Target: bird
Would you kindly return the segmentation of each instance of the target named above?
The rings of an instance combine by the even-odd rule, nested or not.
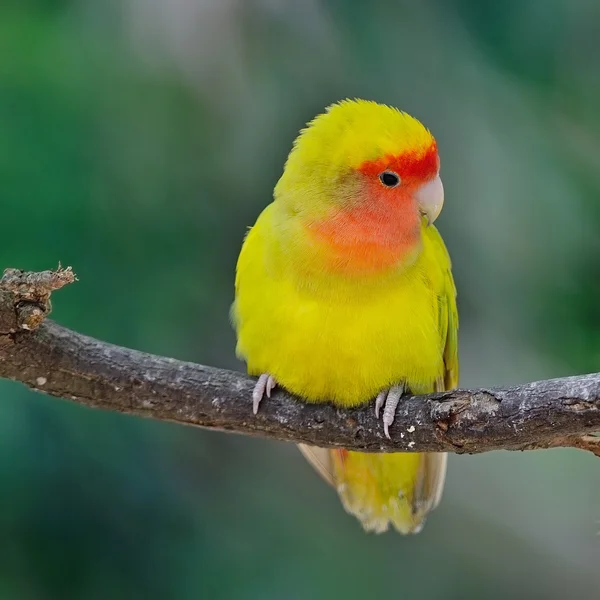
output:
[[[251,399],[254,414],[277,385],[307,403],[327,403],[346,408],[372,404],[386,436],[390,437],[397,407],[405,394],[422,394],[452,389],[458,386],[458,319],[456,293],[448,251],[434,223],[445,203],[437,141],[420,121],[392,106],[362,99],[346,99],[332,104],[308,123],[295,140],[273,194],[273,198],[246,233],[236,266],[235,297],[230,313],[237,336],[236,355],[246,363],[248,375],[258,377]],[[359,519],[365,531],[381,533],[392,527],[402,534],[417,533],[442,496],[448,456],[444,453],[366,453],[343,449],[326,449],[300,444],[299,449],[322,477],[336,489],[346,511]]]

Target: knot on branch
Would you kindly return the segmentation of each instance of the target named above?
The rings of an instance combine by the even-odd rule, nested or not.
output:
[[[40,272],[28,272],[18,269],[9,268],[5,270],[0,282],[0,305],[6,308],[8,304],[12,304],[12,312],[3,311],[0,326],[5,339],[20,330],[32,331],[38,328],[51,311],[50,294],[77,279],[70,266],[64,269],[59,265],[56,271],[48,270]]]
[[[438,428],[445,432],[452,428],[458,429],[463,428],[471,428],[473,423],[482,423],[482,416],[493,417],[498,411],[500,407],[500,401],[494,394],[486,390],[471,391],[466,397],[451,398],[445,399],[452,394],[443,394],[437,402],[432,403],[431,414],[431,418],[436,424]]]

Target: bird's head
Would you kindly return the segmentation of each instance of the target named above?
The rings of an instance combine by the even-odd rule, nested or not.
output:
[[[416,119],[394,108],[364,100],[346,100],[329,107],[325,113],[318,116],[300,133],[288,158],[284,172],[275,189],[275,197],[290,218],[301,222],[313,244],[323,247],[333,265],[345,271],[370,272],[387,269],[419,253],[422,228],[433,223],[441,211],[444,198],[443,188],[439,175],[439,160],[436,142],[430,132]]]

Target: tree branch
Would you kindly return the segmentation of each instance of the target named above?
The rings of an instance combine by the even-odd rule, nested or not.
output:
[[[543,381],[501,389],[460,390],[406,398],[399,406],[389,440],[384,436],[382,424],[374,416],[373,403],[355,410],[342,410],[329,405],[309,405],[278,389],[269,400],[263,402],[257,416],[252,415],[251,395],[255,380],[239,373],[156,356],[102,342],[69,330],[45,319],[50,310],[50,293],[75,279],[71,269],[30,273],[9,269],[0,281],[0,377],[20,381],[32,389],[90,406],[162,420],[326,447],[341,447],[364,451],[446,451],[458,453],[476,453],[499,449],[514,450],[559,447],[572,447],[588,450],[600,456],[600,440],[589,434],[600,429],[600,374],[595,374]]]

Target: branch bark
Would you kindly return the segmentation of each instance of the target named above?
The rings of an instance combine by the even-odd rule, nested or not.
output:
[[[71,269],[30,273],[8,269],[0,281],[0,377],[19,381],[35,390],[90,406],[162,420],[324,447],[340,447],[368,452],[421,451],[445,451],[457,453],[478,453],[498,449],[517,450],[558,447],[572,447],[588,450],[600,456],[600,442],[592,433],[600,429],[600,373],[542,381],[500,389],[457,390],[425,396],[407,397],[399,406],[389,440],[384,436],[382,424],[375,417],[372,403],[358,409],[344,410],[328,405],[308,405],[278,388],[262,405],[257,416],[252,415],[251,395],[255,380],[239,373],[153,355],[109,344],[74,332],[46,319],[50,309],[50,292],[76,280]]]

